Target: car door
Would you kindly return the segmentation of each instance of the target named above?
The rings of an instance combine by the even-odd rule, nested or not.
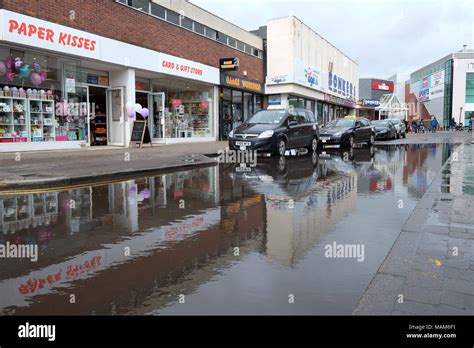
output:
[[[301,129],[302,127],[301,134],[301,145],[299,146],[303,146],[305,147],[310,145],[314,135],[313,125],[315,122],[314,116],[312,115],[310,111],[304,110],[306,111],[299,111],[300,114],[302,114],[301,121]]]
[[[371,136],[372,130],[369,121],[365,119],[361,119],[361,123],[363,131],[365,141],[369,141]]]
[[[362,126],[362,124],[360,120],[356,120],[355,122],[354,135],[354,142],[361,142],[365,141],[364,139],[365,133],[364,135],[364,130]]]
[[[288,139],[287,148],[294,148],[299,146],[300,140],[301,127],[299,123],[298,122],[298,113],[295,111],[290,111],[288,116],[287,123],[287,130],[288,128],[287,135]],[[289,124],[293,122],[295,123],[293,124]]]

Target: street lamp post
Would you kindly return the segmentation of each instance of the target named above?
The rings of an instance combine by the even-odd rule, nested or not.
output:
[[[463,107],[461,105],[460,107],[460,112],[459,119],[459,123],[461,123],[461,119]]]

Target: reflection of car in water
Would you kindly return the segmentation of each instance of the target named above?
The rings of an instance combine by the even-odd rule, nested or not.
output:
[[[357,147],[359,148],[337,149],[322,149],[319,153],[320,163],[331,167],[335,170],[344,172],[353,171],[371,171],[373,167],[375,150],[374,147]]]
[[[284,156],[264,158],[259,159],[256,166],[249,171],[242,172],[238,169],[240,165],[235,165],[231,178],[236,179],[238,178],[247,181],[250,187],[263,194],[271,195],[297,197],[301,196],[310,191],[319,176],[319,166],[318,168],[319,159],[316,151],[303,156]]]

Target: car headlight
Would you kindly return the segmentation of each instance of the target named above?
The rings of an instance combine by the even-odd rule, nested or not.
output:
[[[380,133],[386,133],[389,131],[385,129],[386,130],[381,130]]]
[[[229,134],[228,135],[229,138],[233,138],[234,134],[234,130],[231,130]]]
[[[263,132],[257,137],[260,138],[268,138],[272,137],[274,133],[273,130],[268,130]]]

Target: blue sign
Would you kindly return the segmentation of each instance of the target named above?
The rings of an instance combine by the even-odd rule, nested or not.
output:
[[[352,99],[355,99],[355,87],[353,84],[346,80],[339,77],[331,72],[329,72],[328,77],[328,88],[329,90],[342,95],[346,97],[348,97]]]
[[[372,107],[376,107],[380,105],[380,101],[379,100],[371,99],[363,99],[363,105],[366,106]]]

